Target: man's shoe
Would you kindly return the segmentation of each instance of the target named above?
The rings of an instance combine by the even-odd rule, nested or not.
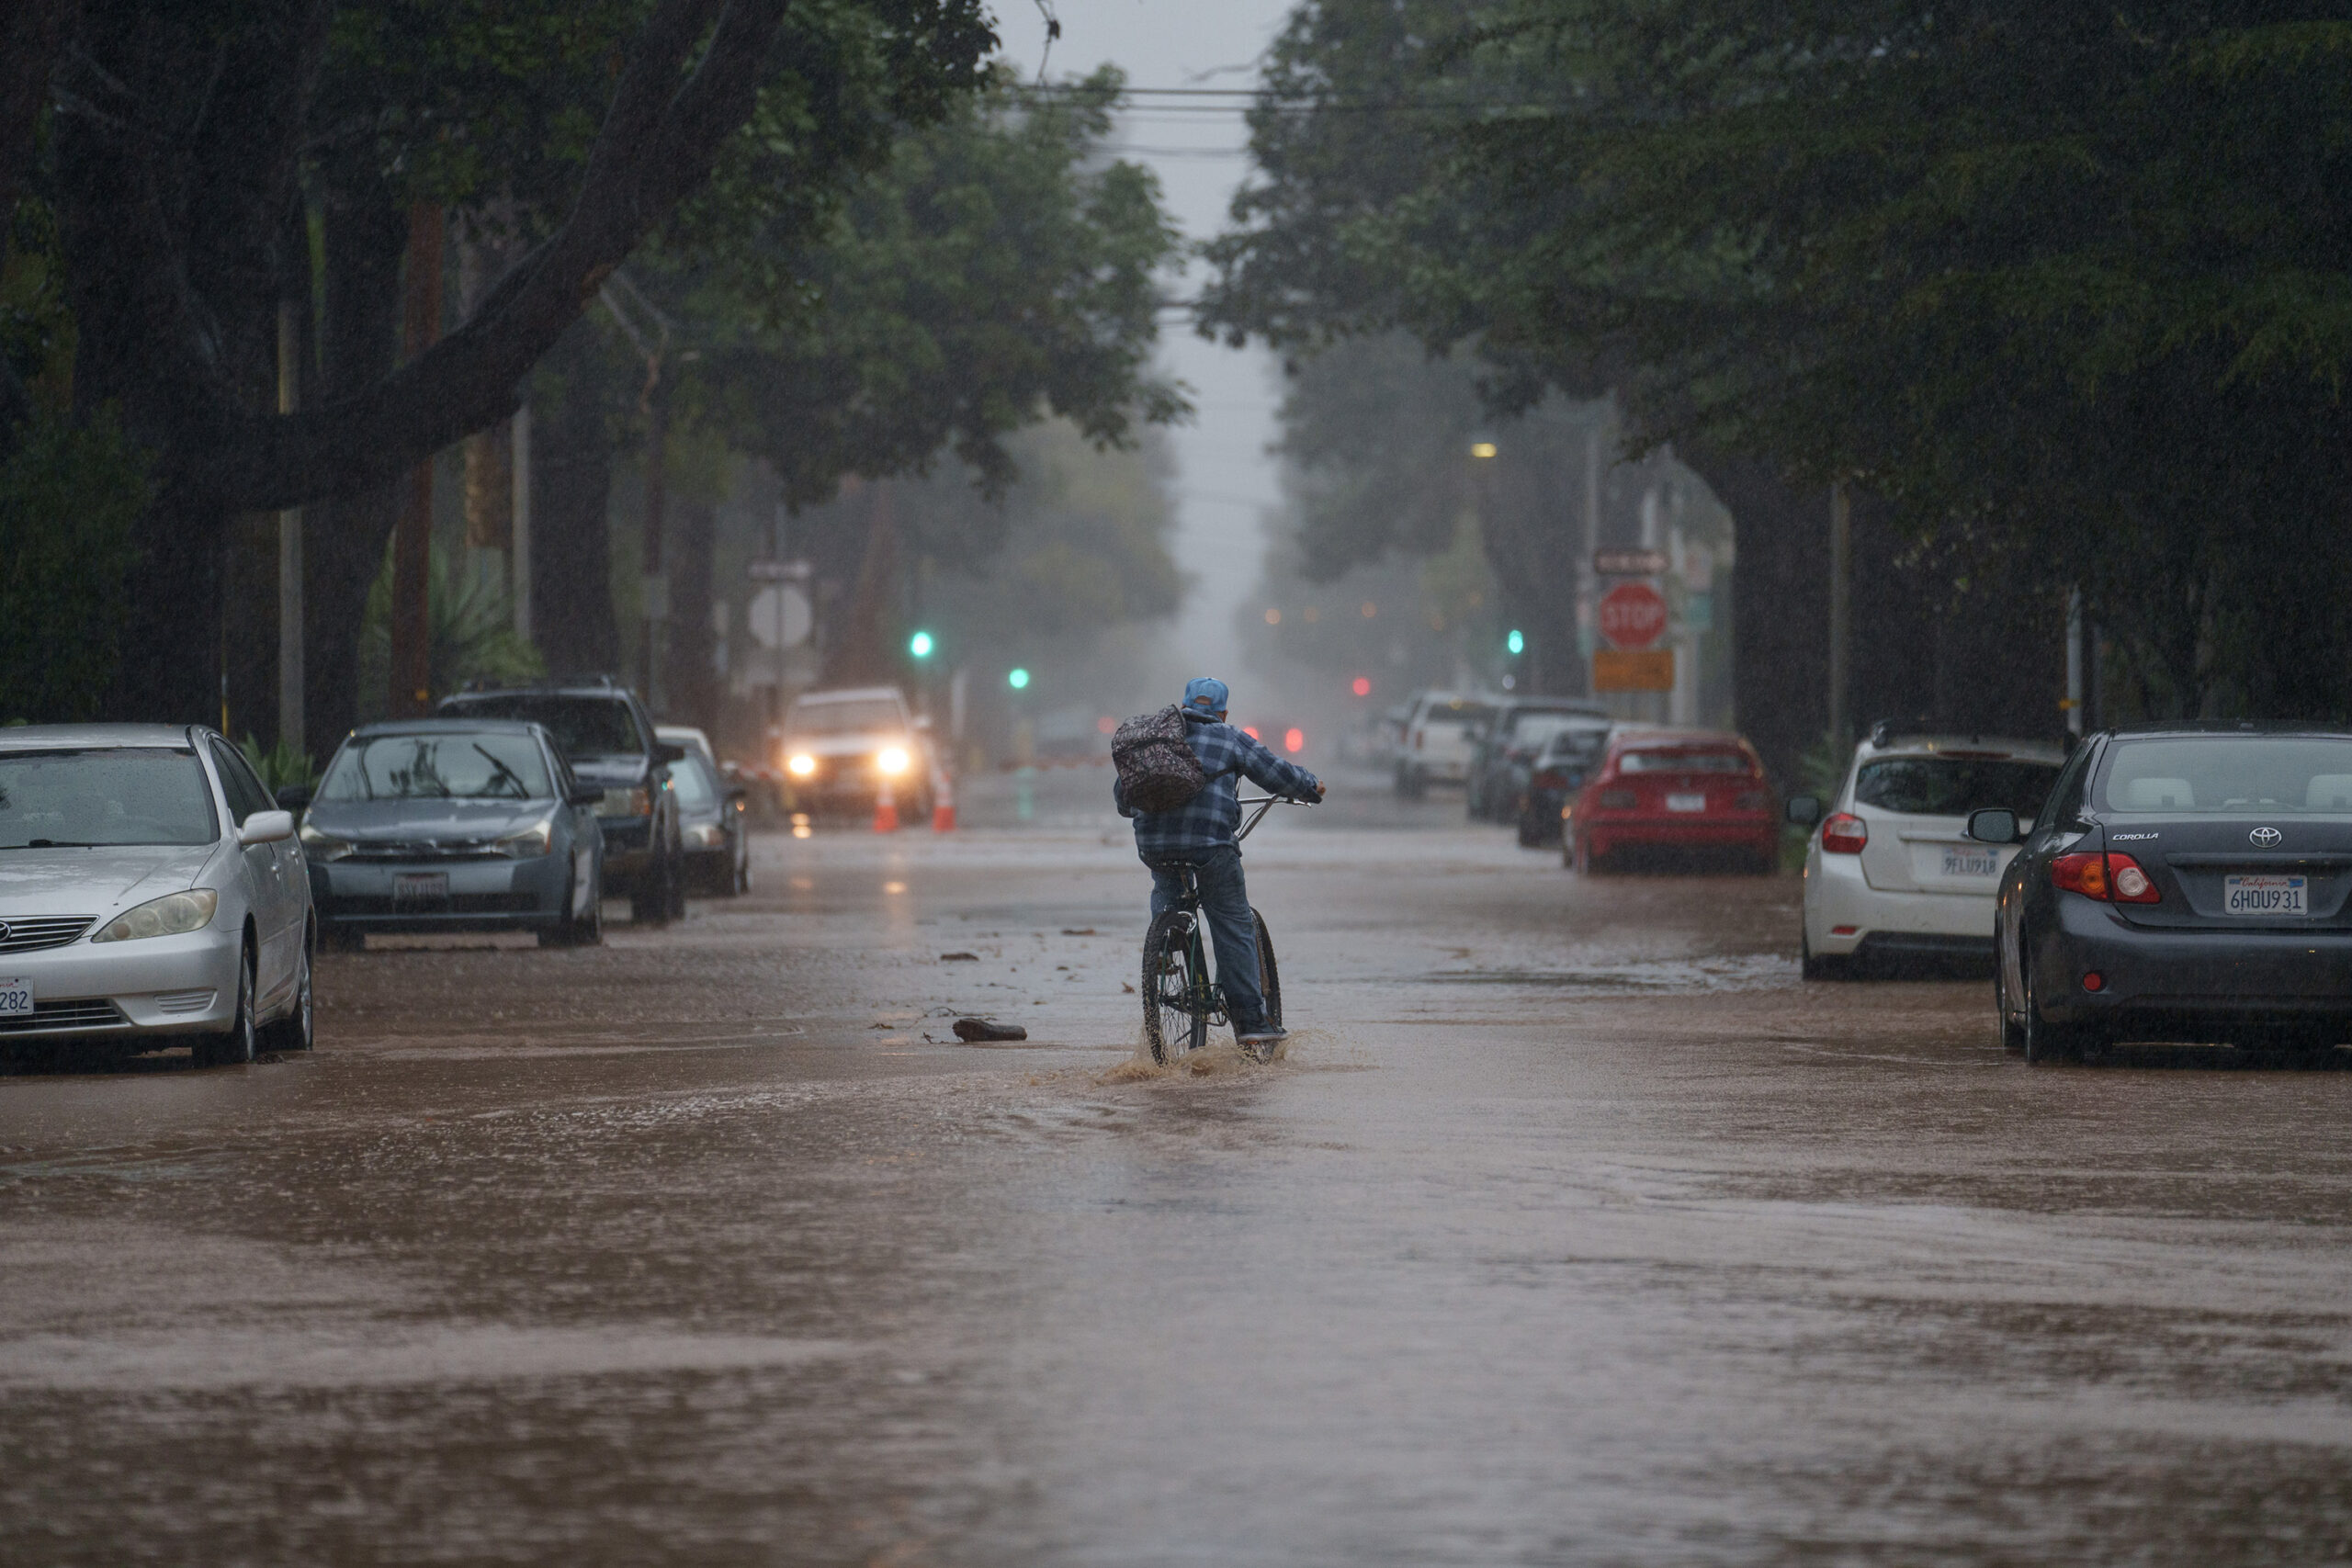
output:
[[[1238,1043],[1256,1059],[1262,1061],[1269,1059],[1274,1046],[1287,1038],[1288,1032],[1278,1025],[1261,1024],[1250,1030],[1236,1032]]]

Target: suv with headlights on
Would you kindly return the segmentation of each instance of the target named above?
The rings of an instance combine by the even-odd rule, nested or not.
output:
[[[887,787],[899,812],[921,820],[932,811],[932,767],[924,721],[912,716],[899,688],[884,686],[805,692],[795,701],[784,722],[780,748],[787,810],[797,813],[872,811]]]
[[[629,897],[633,920],[660,924],[684,912],[683,840],[670,765],[684,760],[684,749],[658,740],[650,716],[634,693],[605,676],[584,681],[497,688],[472,688],[443,699],[436,711],[444,717],[528,720],[541,725],[555,741],[580,784],[602,790],[596,811],[603,835],[605,890]]]

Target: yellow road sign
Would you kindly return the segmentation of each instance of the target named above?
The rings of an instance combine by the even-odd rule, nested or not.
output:
[[[1592,688],[1596,693],[1619,692],[1671,691],[1675,682],[1675,656],[1672,649],[1637,650],[1600,649],[1594,650]]]

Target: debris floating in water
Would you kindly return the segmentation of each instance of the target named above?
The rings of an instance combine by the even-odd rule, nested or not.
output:
[[[974,1017],[957,1019],[953,1027],[957,1037],[966,1042],[1021,1041],[1028,1038],[1026,1029],[1018,1025],[1011,1025]]]
[[[951,952],[941,954],[939,962],[978,962],[978,954],[967,952]]]

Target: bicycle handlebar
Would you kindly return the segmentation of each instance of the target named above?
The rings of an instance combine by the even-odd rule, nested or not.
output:
[[[1250,833],[1273,807],[1280,804],[1305,804],[1295,797],[1269,795],[1261,797],[1238,798],[1238,804],[1243,807],[1255,807],[1259,809],[1239,828],[1235,836],[1237,843]]]

